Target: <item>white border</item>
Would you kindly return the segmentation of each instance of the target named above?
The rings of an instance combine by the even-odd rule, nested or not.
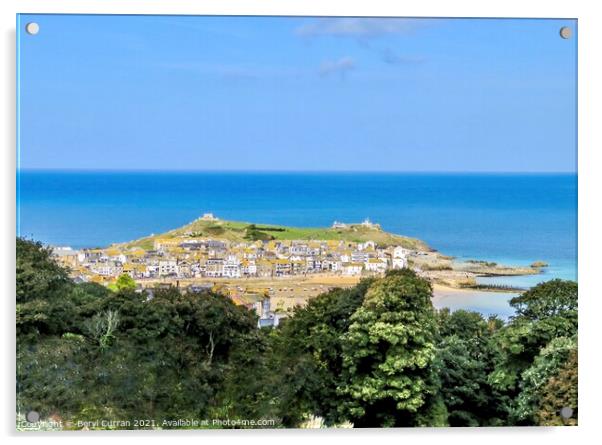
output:
[[[248,443],[278,441],[293,444],[320,441],[344,440],[353,444],[363,444],[373,436],[384,442],[456,443],[503,444],[513,441],[543,441],[553,444],[577,440],[584,441],[596,437],[596,424],[600,415],[600,368],[598,332],[596,328],[600,323],[602,293],[595,280],[600,262],[599,258],[602,223],[600,204],[602,188],[600,154],[602,147],[600,132],[602,114],[600,110],[600,93],[602,86],[601,54],[602,26],[593,1],[519,0],[494,1],[462,0],[427,0],[410,2],[341,0],[323,0],[319,2],[284,0],[223,0],[219,1],[151,0],[3,0],[0,4],[2,19],[3,54],[0,73],[2,79],[3,101],[0,109],[3,141],[1,187],[0,199],[4,212],[2,254],[0,258],[0,282],[6,291],[2,295],[5,310],[2,329],[5,355],[2,369],[3,395],[0,427],[9,440],[50,441],[81,440],[82,434],[39,435],[18,435],[14,434],[14,299],[15,171],[15,13],[199,14],[278,15],[431,16],[460,17],[540,17],[579,18],[579,270],[580,298],[580,377],[579,428],[524,428],[354,431],[303,431],[295,430],[272,432],[260,431],[152,433],[138,432],[102,433],[87,433],[86,440],[103,443],[111,433],[111,440],[122,441],[141,436],[150,443],[160,443],[173,436],[178,440],[232,441]]]

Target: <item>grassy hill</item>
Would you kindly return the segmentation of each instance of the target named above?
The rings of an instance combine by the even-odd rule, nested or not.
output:
[[[352,224],[345,228],[305,228],[243,222],[217,220],[213,221],[204,220],[199,218],[191,223],[165,233],[140,239],[126,244],[127,247],[140,247],[148,250],[152,248],[154,240],[158,238],[205,238],[220,239],[238,242],[248,242],[256,240],[342,240],[354,242],[363,242],[371,240],[382,246],[399,245],[409,249],[424,250],[430,250],[426,244],[418,239],[392,234],[384,231],[378,227],[368,227],[358,224]]]

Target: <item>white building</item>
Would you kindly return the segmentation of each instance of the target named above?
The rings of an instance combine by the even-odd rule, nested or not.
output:
[[[341,271],[342,267],[342,261],[332,261],[330,267],[331,265],[331,269],[333,272],[337,272]]]
[[[212,214],[214,213],[207,212],[209,213],[204,213],[202,217],[200,219],[204,221],[219,221],[219,218],[216,217]]]
[[[307,255],[308,251],[308,246],[305,244],[293,244],[290,249],[290,253],[293,255]]]
[[[147,266],[147,271],[148,277],[156,277],[159,273],[159,267],[158,263],[148,263]]]
[[[401,269],[407,267],[407,259],[408,251],[400,246],[396,246],[393,251],[392,265],[393,269]]]
[[[361,275],[363,267],[363,263],[343,263],[341,268],[342,274],[342,275],[349,276],[356,276]]]
[[[178,269],[177,261],[175,260],[160,260],[159,263],[159,274],[163,276],[169,275],[178,274]]]
[[[364,264],[365,267],[367,271],[379,273],[384,273],[387,269],[387,263],[386,259],[382,258],[369,258]]]
[[[205,274],[209,277],[221,277],[223,274],[224,260],[220,258],[209,258],[206,263],[206,269]]]
[[[351,252],[345,252],[340,255],[340,259],[342,263],[348,263],[352,261],[352,256]]]
[[[340,270],[341,262],[330,258],[326,258],[328,259],[322,259],[320,263],[322,272],[323,271],[330,271],[335,272],[339,270]]]
[[[90,267],[91,271],[96,274],[102,276],[116,276],[118,273],[118,267],[117,269],[114,265],[107,263],[97,263]]]
[[[322,268],[322,263],[320,259],[312,256],[309,256],[305,258],[306,264],[306,270],[310,272],[316,272],[321,270]]]
[[[354,251],[351,255],[351,262],[356,263],[363,263],[367,262],[369,258],[369,254],[367,252],[363,251]]]
[[[107,259],[110,261],[125,263],[127,260],[127,256],[122,253],[117,253],[119,254],[111,255],[107,255]]]
[[[366,218],[361,224],[361,226],[372,229],[380,229],[380,224],[374,223],[369,220],[369,218]]]
[[[241,263],[239,259],[234,255],[229,255],[223,263],[223,276],[230,278],[241,278]]]
[[[247,260],[241,263],[241,271],[244,276],[256,276],[257,274],[257,266],[254,260]]]

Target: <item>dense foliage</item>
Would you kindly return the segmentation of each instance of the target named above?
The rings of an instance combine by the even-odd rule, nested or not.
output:
[[[367,279],[350,289],[334,289],[311,300],[304,308],[297,308],[275,329],[258,329],[256,314],[216,292],[182,293],[176,288],[137,293],[134,281],[123,275],[110,289],[90,283],[75,284],[41,244],[17,239],[17,411],[22,414],[35,409],[44,418],[60,418],[77,428],[77,421],[150,419],[146,427],[182,427],[162,421],[187,418],[195,419],[270,420],[275,422],[247,426],[300,427],[318,419],[326,426],[351,424],[356,427],[403,426],[565,425],[577,424],[577,283],[558,280],[542,283],[511,301],[517,313],[509,322],[468,311],[434,310],[430,284],[408,269],[391,272],[379,279]],[[562,408],[572,408],[569,419],[560,415]]]
[[[430,284],[407,269],[387,275],[386,279],[375,282],[369,289],[361,306],[352,316],[348,331],[341,339],[343,343],[343,372],[344,382],[339,391],[345,396],[340,408],[356,426],[413,426],[433,423],[430,414],[431,407],[429,401],[436,393],[436,376],[432,367],[436,354],[434,334],[436,329],[434,314],[430,300],[431,294]]]
[[[270,235],[271,234],[266,233],[265,229],[260,229],[254,224],[249,224],[245,229],[245,234],[244,239],[251,241],[265,240],[265,241],[274,239],[274,236]]]

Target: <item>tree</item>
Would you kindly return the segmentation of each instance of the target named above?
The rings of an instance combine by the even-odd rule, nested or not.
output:
[[[549,426],[570,425],[577,425],[578,413],[578,356],[577,349],[572,349],[569,353],[567,360],[563,365],[548,381],[541,391],[541,397],[538,409],[535,415],[535,419],[539,425]],[[572,411],[572,415],[567,418],[561,415],[562,410],[568,408]]]
[[[544,398],[550,399],[550,395],[546,391],[550,390],[547,386],[550,379],[559,374],[561,368],[566,364],[570,354],[576,351],[577,345],[574,338],[559,337],[551,341],[540,353],[535,359],[531,367],[524,371],[521,377],[520,388],[521,390],[517,398],[516,407],[513,412],[513,416],[517,419],[517,422],[532,424],[536,422],[539,408]],[[572,409],[576,407],[576,403],[569,405]]]
[[[135,292],[128,280],[121,279],[117,293],[93,284],[74,284],[41,244],[18,240],[17,345],[17,395],[18,409],[23,412],[34,409],[44,418],[57,412],[66,421],[105,419],[109,420],[142,418],[159,420],[186,417],[205,418],[212,412],[220,412],[220,404],[225,401],[226,380],[240,381],[251,358],[264,359],[257,341],[256,316],[245,308],[235,306],[229,298],[214,293],[182,294],[176,289],[155,292],[151,300],[146,293]],[[259,412],[258,406],[265,401],[250,391],[245,402],[252,412]],[[242,412],[240,404],[230,413]]]
[[[136,289],[136,283],[134,279],[130,275],[126,274],[122,274],[117,278],[116,282],[109,285],[109,289],[110,289],[116,292],[123,291],[128,291]]]
[[[450,336],[455,335],[462,339],[472,339],[476,337],[480,337],[487,333],[490,328],[487,321],[485,321],[480,313],[466,310],[457,310],[453,312],[446,308],[437,312],[438,323],[440,336],[444,338]]]
[[[524,380],[536,376],[542,376],[541,371],[546,365],[547,358],[539,358],[543,349],[559,338],[576,338],[578,322],[577,315],[577,283],[560,280],[553,280],[537,285],[521,295],[511,300],[511,305],[516,308],[517,314],[504,329],[499,330],[493,338],[495,355],[495,367],[488,377],[488,381],[495,390],[502,394],[503,406],[507,413],[507,424],[535,424],[531,400],[539,400],[532,385]],[[543,384],[540,378],[538,385]],[[527,392],[521,396],[523,391]]]
[[[276,372],[270,365],[273,352],[269,338],[275,330],[267,329],[254,329],[246,334],[244,339],[232,347],[228,362],[224,369],[224,379],[223,384],[216,397],[216,401],[210,412],[210,417],[214,418],[243,419],[268,419],[275,420],[279,426],[284,413],[279,403],[279,384],[282,374]],[[290,410],[295,409],[291,405]]]
[[[46,333],[59,333],[71,326],[77,309],[70,298],[75,286],[69,278],[66,269],[58,266],[51,256],[51,250],[38,242],[17,238],[16,247],[16,321],[18,340],[22,342],[35,336]]]
[[[577,311],[578,305],[578,287],[577,282],[554,279],[537,285],[519,296],[511,299],[510,303],[516,310],[517,317],[527,319],[533,321],[537,321],[560,315],[564,317]]]
[[[86,397],[88,383],[85,379],[89,376],[84,370],[80,359],[86,355],[86,345],[84,340],[81,336],[73,335],[65,336],[50,336],[38,337],[34,343],[25,344],[17,342],[16,366],[17,398],[17,411],[23,413],[33,410],[37,411],[45,418],[54,413],[72,413],[77,411]]]
[[[39,298],[48,299],[54,298],[60,295],[65,288],[71,284],[68,278],[67,270],[59,266],[56,262],[51,259],[51,249],[42,245],[41,243],[28,240],[21,238],[16,238],[16,297],[17,303],[25,303]]]
[[[470,340],[464,340],[454,335],[444,339],[438,346],[437,363],[439,376],[441,381],[441,393],[448,412],[448,421],[450,426],[478,426],[484,424],[481,419],[483,408],[486,408],[489,401],[487,395],[487,375],[486,364],[480,360]]]
[[[499,331],[495,338],[496,344],[495,348],[500,354],[497,367],[490,376],[490,382],[500,390],[506,391],[512,397],[516,396],[521,373],[531,366],[535,358],[546,345],[554,339],[560,337],[574,337],[577,333],[578,322],[577,311],[577,283],[563,280],[553,280],[539,284],[518,297],[511,299],[510,304],[516,309],[517,314],[505,329]]]
[[[98,372],[92,373],[90,381],[93,386],[110,387],[111,391],[97,394],[98,400],[94,405],[111,406],[117,412],[135,414],[149,419],[178,418],[188,416],[205,418],[220,408],[227,399],[222,396],[227,378],[232,378],[230,370],[235,369],[242,373],[249,370],[236,362],[242,355],[233,353],[235,349],[251,355],[260,353],[252,335],[256,330],[256,316],[244,308],[235,305],[226,297],[211,292],[181,294],[177,288],[155,291],[153,298],[148,301],[147,294],[130,291],[123,291],[112,295],[103,302],[102,311],[119,311],[119,329],[107,349],[89,359],[91,366],[98,368]],[[87,414],[81,413],[80,418]]]
[[[299,307],[295,309],[291,317],[283,321],[279,329],[275,330],[270,337],[270,374],[279,377],[273,381],[273,391],[277,396],[280,415],[284,426],[297,427],[306,417],[313,415],[322,417],[326,425],[341,423],[347,419],[337,410],[343,399],[338,392],[338,387],[341,383],[343,342],[341,337],[348,331],[351,316],[361,306],[368,288],[375,280],[365,278],[358,285],[348,289],[334,289],[313,299],[303,308]]]
[[[501,424],[505,413],[498,408],[502,405],[499,395],[489,384],[488,377],[493,368],[494,352],[492,348],[491,337],[501,326],[494,320],[485,320],[480,313],[461,310],[451,313],[446,309],[438,312],[440,340],[437,345],[437,357],[436,364],[441,386],[440,392],[448,412],[448,422],[450,426],[476,426]]]
[[[351,317],[351,324],[347,333],[343,337],[343,370],[344,382],[339,392],[346,397],[340,408],[357,427],[400,426],[414,426],[422,424],[436,404],[430,402],[437,389],[432,367],[435,357],[435,317],[431,301],[432,291],[429,282],[419,277],[408,268],[388,274],[369,288],[361,307]]]
[[[244,238],[249,241],[266,240],[273,240],[275,237],[261,230],[254,224],[251,224],[245,227],[245,234]]]

